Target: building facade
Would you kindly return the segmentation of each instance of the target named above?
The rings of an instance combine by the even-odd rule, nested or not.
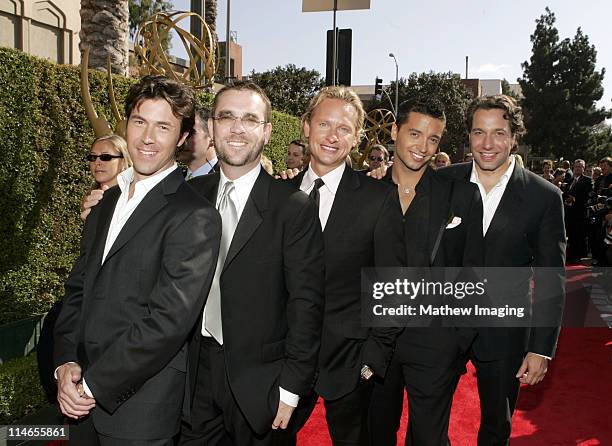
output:
[[[76,0],[0,0],[0,46],[16,48],[33,55],[49,59],[57,63],[70,64],[80,64],[80,53],[78,47],[79,39],[78,35],[81,25],[79,10],[80,2]]]

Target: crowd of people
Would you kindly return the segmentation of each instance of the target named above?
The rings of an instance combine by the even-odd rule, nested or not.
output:
[[[420,97],[401,103],[391,132],[395,149],[392,159],[385,145],[372,146],[367,156],[368,174],[351,169],[349,156],[362,140],[365,110],[357,94],[348,87],[325,87],[312,98],[302,119],[302,139],[289,143],[286,170],[274,178],[262,165],[262,152],[272,133],[270,100],[256,84],[239,81],[217,92],[210,111],[195,107],[192,90],[162,76],[147,76],[131,87],[126,100],[127,140],[123,145],[107,137],[96,139],[87,158],[97,183],[83,201],[81,253],[66,283],[66,295],[55,327],[54,364],[60,410],[73,424],[75,444],[128,445],[291,445],[311,414],[318,397],[323,399],[328,430],[334,445],[396,445],[405,389],[409,400],[408,445],[449,445],[448,428],[453,395],[468,360],[476,366],[481,412],[478,445],[508,445],[520,384],[535,385],[542,381],[554,356],[560,327],[369,327],[362,322],[361,271],[368,267],[564,267],[566,240],[563,210],[577,205],[581,172],[578,168],[564,193],[554,183],[551,165],[544,179],[522,167],[513,153],[524,130],[521,109],[512,98],[502,95],[477,98],[471,103],[466,118],[472,160],[454,165],[439,148],[446,124],[445,111],[436,98]],[[547,284],[555,299],[547,309],[560,322],[564,296],[563,272]],[[527,298],[541,286],[538,280],[532,290],[527,279],[519,288]]]
[[[565,219],[568,238],[568,246],[567,259],[568,263],[576,263],[590,254],[594,265],[603,266],[612,266],[612,256],[609,249],[612,235],[611,229],[612,225],[612,157],[608,156],[600,159],[597,166],[587,165],[583,159],[576,159],[572,164],[567,160],[562,160],[556,168],[552,160],[544,160],[542,177],[556,186],[563,192],[565,209]]]

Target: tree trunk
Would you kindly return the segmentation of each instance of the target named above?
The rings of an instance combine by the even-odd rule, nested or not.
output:
[[[108,57],[110,56],[112,72],[116,74],[127,75],[129,55],[128,37],[129,33],[129,15],[128,0],[81,0],[81,7],[80,11],[81,19],[80,43],[79,47],[82,53],[85,47],[90,47],[90,67],[95,69],[106,70]]]
[[[205,15],[204,19],[206,24],[211,30],[216,38],[216,30],[217,8],[217,0],[205,0]]]

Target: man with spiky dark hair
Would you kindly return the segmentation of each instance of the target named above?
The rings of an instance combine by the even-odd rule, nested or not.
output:
[[[404,242],[407,267],[458,267],[477,264],[478,258],[468,258],[465,248],[468,243],[477,244],[483,239],[480,230],[482,207],[477,188],[464,180],[456,180],[442,175],[431,167],[430,161],[438,152],[445,128],[445,113],[442,105],[434,98],[416,97],[400,104],[397,120],[392,129],[392,137],[395,142],[395,162],[386,172],[383,180],[396,185],[403,214]],[[397,443],[396,433],[399,428],[405,387],[409,401],[409,424],[406,436],[407,444],[417,446],[440,446],[448,444],[448,426],[453,393],[464,366],[462,355],[469,345],[469,341],[457,335],[456,328],[441,327],[405,328],[397,341],[394,355],[384,380],[376,380],[369,415],[371,444],[392,446]]]

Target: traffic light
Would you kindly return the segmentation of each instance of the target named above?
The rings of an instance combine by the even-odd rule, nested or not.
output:
[[[382,84],[383,80],[381,78],[377,77],[376,76],[375,83],[374,95],[377,96],[382,94]]]

